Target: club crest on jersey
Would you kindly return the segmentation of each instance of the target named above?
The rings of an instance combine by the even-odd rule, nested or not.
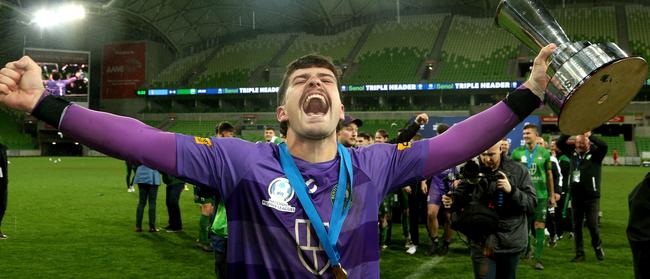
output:
[[[295,193],[287,178],[280,177],[273,180],[269,185],[268,190],[269,200],[262,200],[262,205],[263,205],[280,211],[294,213],[296,208],[291,206],[287,203],[293,198]]]
[[[210,139],[208,138],[199,137],[195,137],[195,143],[201,145],[206,145],[210,147],[212,146],[212,143]]]
[[[411,142],[403,142],[405,143],[401,143],[397,144],[397,148],[399,152],[400,151],[413,147],[412,146]]]
[[[330,266],[330,263],[326,253],[322,247],[312,226],[310,220],[302,219],[296,219],[294,227],[297,253],[301,263],[305,269],[315,275],[322,275],[327,271]],[[325,222],[324,226],[329,229],[329,223]]]

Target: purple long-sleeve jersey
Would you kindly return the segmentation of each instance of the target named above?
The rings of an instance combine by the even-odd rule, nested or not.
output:
[[[71,83],[78,79],[75,77],[71,77],[71,78],[63,80],[54,80],[50,79],[43,82],[45,86],[47,92],[48,92],[53,95],[58,96],[64,96],[66,92],[66,86]]]
[[[227,264],[229,276],[235,278],[290,278],[333,277],[328,268],[329,262],[304,211],[283,172],[279,159],[278,147],[274,144],[262,143],[255,144],[238,139],[216,138],[199,138],[159,131],[133,119],[89,110],[73,104],[67,108],[62,117],[59,128],[68,135],[91,147],[115,157],[144,164],[194,183],[218,189],[224,198],[228,214],[229,234]],[[503,101],[489,109],[453,126],[441,136],[407,145],[378,144],[359,149],[350,149],[353,167],[354,182],[351,208],[343,226],[337,246],[341,256],[341,262],[352,278],[379,278],[379,256],[377,219],[379,204],[387,193],[461,163],[483,151],[496,142],[519,122],[519,118]],[[295,158],[296,163],[304,178],[315,206],[324,222],[328,222],[331,214],[333,190],[338,181],[339,161],[338,157],[328,162],[311,163]]]

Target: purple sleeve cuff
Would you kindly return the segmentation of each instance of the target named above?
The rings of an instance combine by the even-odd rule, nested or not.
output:
[[[136,162],[172,175],[177,175],[176,164],[176,139],[174,133],[165,132],[146,125],[140,121],[130,118],[91,110],[73,104],[68,106],[62,118],[59,128],[63,133],[94,149],[111,156],[131,162]]]
[[[429,152],[424,171],[425,178],[436,174],[446,169],[457,165],[479,154],[498,142],[504,136],[517,125],[520,121],[519,117],[503,102],[499,103],[484,111],[452,126],[451,128],[441,135],[433,138],[429,140]]]

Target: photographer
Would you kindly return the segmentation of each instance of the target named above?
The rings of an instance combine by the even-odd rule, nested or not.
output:
[[[511,161],[501,153],[499,142],[480,154],[481,171],[474,178],[467,169],[462,172],[463,180],[457,189],[443,197],[443,204],[448,208],[465,215],[469,212],[476,212],[474,216],[461,216],[460,219],[473,220],[467,225],[480,224],[481,227],[471,228],[465,227],[465,233],[470,240],[472,261],[475,278],[515,278],[520,253],[527,247],[527,226],[526,215],[534,210],[536,206],[536,195],[528,172],[521,164]],[[490,214],[494,215],[496,227],[490,228],[489,218],[485,217]],[[477,210],[476,203],[480,204],[481,210]],[[465,168],[471,167],[467,163]]]

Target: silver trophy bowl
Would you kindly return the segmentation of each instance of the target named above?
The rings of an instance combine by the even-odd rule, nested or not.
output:
[[[559,117],[558,123],[560,132],[571,135],[580,134],[598,127],[622,111],[640,90],[647,76],[648,67],[646,61],[640,57],[631,56],[614,43],[594,43],[587,41],[571,42],[557,22],[537,0],[502,0],[498,6],[495,20],[497,25],[507,30],[535,52],[539,52],[543,47],[554,42],[558,47],[550,57],[550,62],[547,74],[551,79],[546,92],[546,103]]]

